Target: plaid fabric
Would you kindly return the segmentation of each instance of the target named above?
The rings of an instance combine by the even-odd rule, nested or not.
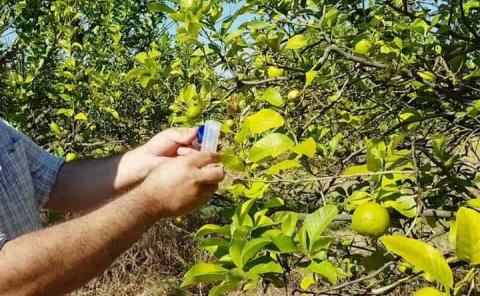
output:
[[[41,228],[40,215],[40,208],[47,202],[58,172],[64,161],[44,151],[28,138],[10,126],[0,119],[0,249],[7,239],[12,239],[22,234]]]

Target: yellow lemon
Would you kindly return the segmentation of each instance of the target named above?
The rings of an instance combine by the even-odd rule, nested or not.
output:
[[[69,154],[68,152],[65,158],[66,162],[70,162],[75,160],[77,159],[77,155],[74,153],[70,152]]]
[[[373,46],[373,44],[369,41],[365,39],[363,39],[361,40],[355,44],[354,49],[355,52],[364,55],[368,55],[371,50]]]
[[[297,89],[294,89],[289,92],[287,96],[288,100],[293,100],[300,96],[301,95],[301,91]]]
[[[284,74],[284,70],[274,66],[271,66],[267,68],[267,74],[269,78],[275,78],[283,75]]]
[[[352,221],[352,229],[360,234],[374,237],[378,237],[384,234],[387,230],[390,224],[390,217],[388,212],[385,207],[377,203],[373,202],[368,202],[361,205],[356,208],[353,214]]]

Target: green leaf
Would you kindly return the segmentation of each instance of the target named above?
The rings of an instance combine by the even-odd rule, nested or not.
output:
[[[181,285],[182,288],[186,288],[199,283],[205,283],[216,282],[224,280],[228,272],[229,271],[220,265],[211,263],[198,263],[190,268],[184,276],[184,280]]]
[[[236,289],[238,285],[238,282],[225,282],[218,286],[213,287],[210,291],[208,295],[211,296],[219,296],[223,295],[227,292],[232,291]]]
[[[416,73],[423,79],[427,81],[434,82],[436,78],[435,74],[429,71],[420,71]]]
[[[138,63],[145,64],[147,59],[148,59],[148,54],[145,52],[142,52],[138,53],[135,57],[135,59]]]
[[[284,120],[282,116],[277,112],[271,109],[263,109],[258,112],[250,116],[245,119],[245,123],[253,134],[258,134],[270,129],[279,127],[284,125]]]
[[[428,32],[430,28],[428,24],[422,19],[416,19],[410,26],[412,30],[418,33],[423,35]]]
[[[281,106],[285,103],[284,102],[281,95],[277,89],[272,87],[270,87],[266,89],[260,97],[260,99],[269,103],[275,106]]]
[[[236,266],[240,268],[243,268],[244,264],[242,260],[242,249],[244,248],[245,242],[243,239],[233,239],[230,244],[229,249],[229,253],[230,257]]]
[[[221,152],[221,159],[222,163],[225,167],[226,168],[234,171],[243,172],[245,171],[245,166],[243,161],[237,154],[233,149],[228,149]]]
[[[126,81],[130,81],[139,77],[143,75],[144,74],[148,73],[148,70],[147,70],[142,67],[137,67],[132,69],[126,74],[125,79]]]
[[[369,172],[369,171],[366,165],[360,165],[356,166],[348,167],[343,173],[343,175],[354,175],[365,174]]]
[[[283,268],[277,263],[273,261],[269,261],[271,262],[264,263],[260,263],[255,265],[251,268],[249,269],[247,273],[246,273],[248,278],[253,279],[257,279],[259,274],[272,273],[283,273]]]
[[[384,142],[380,140],[373,139],[371,140],[367,140],[367,167],[369,171],[376,172],[381,170],[382,168],[382,161],[386,154],[386,147]]]
[[[279,253],[292,253],[297,251],[297,246],[295,243],[294,239],[290,236],[289,236],[282,234],[277,234],[279,235],[271,236],[271,239],[276,248],[281,252]]]
[[[264,193],[268,190],[269,186],[269,184],[260,181],[256,181],[258,182],[255,182],[248,188],[244,190],[244,196],[251,199],[255,199],[263,197]]]
[[[271,175],[275,175],[280,173],[284,171],[289,169],[301,167],[301,166],[298,160],[293,160],[295,159],[291,160],[285,160],[278,163],[270,167],[267,171],[267,173]]]
[[[149,12],[154,13],[162,12],[169,13],[173,13],[176,11],[166,5],[161,3],[151,2],[152,3],[148,3],[147,7],[148,7]]]
[[[413,218],[416,216],[417,212],[417,206],[416,202],[414,198],[410,196],[403,196],[393,201],[391,200],[385,202],[384,205],[386,207],[391,207],[407,218]]]
[[[324,261],[320,263],[313,262],[306,268],[311,271],[321,275],[321,276],[325,278],[332,284],[336,284],[338,280],[338,278],[337,273],[335,268],[331,263],[327,261]]]
[[[226,225],[222,226],[214,224],[207,224],[200,227],[197,231],[195,235],[195,239],[197,239],[203,236],[210,234],[221,234],[228,235],[230,230],[230,225]]]
[[[280,207],[284,205],[285,203],[283,199],[281,198],[273,198],[269,200],[264,204],[264,208],[271,208]]]
[[[253,162],[259,162],[263,160],[268,157],[276,157],[292,148],[293,144],[292,140],[287,136],[283,134],[277,133],[273,133],[266,136],[255,143],[250,150],[249,153],[248,159]]]
[[[289,236],[293,235],[294,231],[295,231],[298,219],[298,214],[294,212],[290,212],[286,214],[286,217],[282,224],[281,229],[282,233]]]
[[[291,149],[293,150],[292,151],[298,154],[308,156],[306,157],[312,158],[315,156],[316,148],[316,144],[315,140],[311,137],[309,138],[300,144]]]
[[[72,117],[74,114],[74,110],[72,109],[68,109],[62,108],[57,110],[56,115],[64,115],[68,117]]]
[[[308,274],[310,275],[305,276],[302,280],[300,284],[301,289],[304,290],[308,290],[310,286],[316,283],[316,282],[312,274]]]
[[[87,115],[85,113],[79,112],[81,113],[77,113],[75,116],[75,120],[82,121],[88,120],[87,119]]]
[[[446,294],[441,292],[435,288],[431,287],[427,287],[416,291],[412,296],[446,296]],[[456,293],[453,295],[457,295]]]
[[[474,1],[470,0],[472,1],[467,1],[467,2],[462,5],[464,5],[464,9],[466,13],[469,13],[471,9],[480,9],[480,1]]]
[[[307,87],[311,85],[316,77],[317,77],[318,72],[316,71],[309,71],[305,73],[305,87]]]
[[[295,50],[300,49],[304,47],[308,44],[308,39],[303,35],[299,34],[294,36],[288,40],[285,48],[287,49],[291,49]]]
[[[480,214],[474,210],[463,207],[461,207],[457,213],[456,224],[456,254],[459,259],[468,262],[473,265],[480,264]]]
[[[448,290],[453,286],[453,274],[447,262],[441,253],[436,249],[428,244],[418,240],[396,235],[388,235],[380,238],[380,240],[388,250],[398,255],[410,264],[420,271],[424,271],[441,284]]]
[[[251,259],[255,256],[256,256],[258,252],[268,244],[272,241],[271,240],[266,238],[257,238],[247,242],[244,246],[242,250],[241,260],[242,264],[241,267],[242,267]]]
[[[53,122],[51,122],[49,126],[51,131],[57,136],[60,136],[61,135],[61,131],[57,123]]]
[[[477,210],[480,210],[480,198],[477,198],[473,199],[467,200],[467,204],[471,207]]]
[[[338,210],[336,206],[332,205],[327,205],[320,208],[313,213],[309,214],[305,217],[303,227],[308,235],[310,240],[310,250],[314,241],[320,237],[331,223],[336,217]]]

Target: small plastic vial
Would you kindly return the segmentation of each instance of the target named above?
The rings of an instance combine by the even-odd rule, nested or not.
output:
[[[219,140],[221,124],[219,122],[212,120],[207,120],[204,125],[200,126],[198,130],[198,134],[197,135],[199,143],[201,143],[201,152],[217,152],[218,140]]]

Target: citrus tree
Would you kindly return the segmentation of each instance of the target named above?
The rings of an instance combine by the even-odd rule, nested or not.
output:
[[[166,123],[168,102],[173,100],[179,87],[171,76],[161,77],[174,58],[172,52],[181,55],[181,49],[173,49],[175,45],[168,33],[168,25],[163,14],[149,12],[147,1],[14,1],[2,0],[0,22],[0,114],[8,121],[29,134],[39,143],[46,146],[59,156],[68,156],[69,160],[77,157],[104,156],[120,151],[159,131],[160,126]],[[140,83],[130,83],[127,73],[136,63],[144,63],[155,79],[163,82],[149,89],[142,87],[150,83],[146,78]],[[149,51],[149,57],[145,57],[145,51]]]
[[[248,0],[235,5],[235,10],[221,1],[182,0],[177,2],[153,2],[150,9],[167,14],[177,25],[176,42],[190,48],[189,60],[178,64],[184,85],[171,107],[170,123],[177,125],[197,125],[209,117],[223,122],[222,157],[231,179],[216,199],[226,224],[201,226],[196,235],[200,247],[212,255],[212,261],[197,263],[185,275],[183,287],[212,282],[210,295],[219,295],[231,290],[249,290],[259,286],[266,290],[273,285],[294,293],[384,294],[415,282],[417,287],[430,286],[427,290],[419,290],[418,295],[459,295],[474,288],[480,244],[478,186],[478,113],[480,106],[480,1],[288,1]]]

